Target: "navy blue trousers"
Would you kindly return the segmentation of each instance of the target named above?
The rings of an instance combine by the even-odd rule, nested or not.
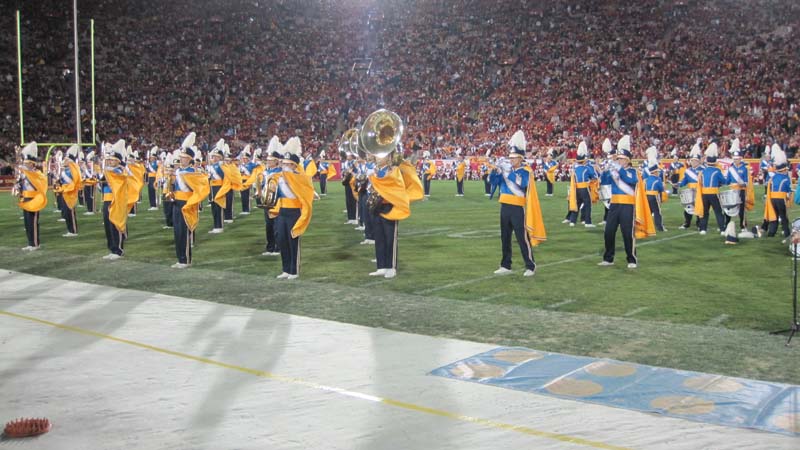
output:
[[[527,233],[525,229],[524,210],[521,206],[506,204],[501,204],[500,221],[502,252],[501,267],[511,270],[512,262],[511,235],[515,235],[521,251],[522,256],[526,269],[535,270],[535,265],[533,253]]]

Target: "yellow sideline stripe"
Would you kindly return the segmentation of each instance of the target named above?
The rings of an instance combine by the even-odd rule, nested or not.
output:
[[[382,403],[406,410],[453,419],[460,421],[473,423],[492,428],[500,429],[574,444],[609,450],[630,450],[626,448],[563,434],[549,432],[526,427],[469,416],[391,399],[378,397],[319,384],[301,379],[279,375],[264,371],[231,364],[158,347],[101,333],[69,325],[61,324],[16,313],[0,310],[0,315],[29,321],[76,333],[113,341],[148,350],[214,366],[229,369],[259,377],[341,394],[350,397]]]

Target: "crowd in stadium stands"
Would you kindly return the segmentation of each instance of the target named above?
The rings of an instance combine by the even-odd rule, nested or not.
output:
[[[383,106],[398,112],[406,123],[404,148],[430,150],[435,157],[446,157],[459,147],[468,155],[503,154],[509,135],[523,128],[532,151],[554,148],[571,156],[583,136],[597,153],[604,138],[632,134],[636,157],[654,143],[665,156],[675,149],[685,155],[697,137],[720,139],[724,153],[730,136],[738,136],[752,157],[759,157],[764,146],[775,139],[793,156],[800,145],[798,90],[800,86],[800,3],[793,0],[712,0],[706,1],[648,0],[625,2],[518,0],[247,0],[174,0],[82,0],[80,32],[83,140],[91,140],[89,17],[95,19],[97,133],[101,140],[127,139],[136,145],[172,148],[191,130],[205,146],[223,137],[240,147],[249,142],[264,146],[272,135],[301,137],[305,149],[336,157],[336,141],[344,129],[355,125],[373,110]],[[57,0],[17,1],[22,11],[22,42],[26,141],[74,141],[71,10]],[[4,70],[0,87],[0,148],[7,156],[18,141],[16,46],[14,33],[1,33]],[[14,29],[13,15],[0,18],[2,30]]]

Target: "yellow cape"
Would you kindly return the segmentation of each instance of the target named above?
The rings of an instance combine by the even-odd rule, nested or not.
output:
[[[109,220],[121,233],[125,233],[126,229],[126,225],[129,209],[128,200],[129,176],[124,173],[117,173],[107,170],[105,173],[106,180],[112,191],[112,200],[109,209]]]
[[[304,170],[306,175],[311,178],[312,178],[317,174],[318,170],[317,166],[315,162],[316,161],[311,160],[307,165]]]
[[[193,232],[196,228],[199,221],[199,206],[201,202],[208,197],[210,190],[210,185],[206,174],[197,172],[192,173],[186,173],[181,175],[182,180],[192,189],[193,193],[181,210],[183,216],[189,230]]]
[[[128,184],[128,195],[127,202],[129,207],[136,203],[139,199],[139,194],[144,185],[144,180],[145,168],[142,164],[136,163],[127,164],[131,174]]]
[[[637,172],[638,179],[635,191],[635,222],[634,227],[636,239],[642,239],[656,235],[654,222],[646,195],[646,188],[641,177],[641,173]]]
[[[331,179],[337,175],[335,164],[331,162],[329,162],[328,168],[327,179]]]
[[[573,170],[570,177],[570,183],[568,195],[568,205],[569,211],[574,212],[578,212],[577,199],[577,192],[575,175]]]
[[[458,164],[456,171],[456,178],[459,182],[463,180],[465,173],[466,169],[466,165],[463,161]]]
[[[43,173],[37,170],[31,170],[23,167],[21,169],[35,190],[33,197],[27,198],[23,198],[23,201],[19,202],[18,206],[24,210],[30,212],[37,212],[45,208],[48,202],[47,197],[47,186],[48,188],[47,178]]]
[[[233,181],[235,174],[239,174],[238,168],[230,164],[221,164],[220,167],[222,169],[224,176],[222,185],[214,198],[214,202],[223,209],[226,208],[227,204],[226,193],[233,189]],[[241,179],[240,174],[238,179]]]
[[[66,163],[69,167],[72,177],[72,183],[62,185],[60,191],[67,206],[72,210],[78,202],[78,194],[82,188],[81,170],[76,163],[70,160]]]
[[[557,164],[548,169],[545,174],[547,179],[551,184],[555,183],[555,171],[557,170],[558,166]]]
[[[546,230],[544,224],[539,200],[535,182],[532,176],[530,177],[527,191],[524,211],[525,223],[525,227],[532,247],[537,246],[546,240]]]
[[[314,188],[310,177],[303,173],[296,173],[285,171],[280,174],[286,181],[294,194],[301,203],[301,214],[297,221],[292,229],[292,238],[296,238],[304,234],[310,222],[312,215],[312,211],[314,196]]]
[[[370,179],[372,186],[383,199],[383,201],[392,205],[392,209],[387,213],[381,213],[381,216],[388,220],[393,220],[398,221],[406,219],[410,216],[410,198],[406,188],[402,172],[399,167],[393,167],[385,177],[379,178],[375,175],[371,175]]]
[[[243,183],[244,190],[250,189],[250,188],[257,180],[259,176],[265,169],[263,165],[259,164],[253,170],[247,180],[246,179]]]
[[[703,175],[702,171],[698,171],[697,186],[695,197],[695,201],[694,210],[696,216],[703,219],[705,213],[704,209],[703,196]]]

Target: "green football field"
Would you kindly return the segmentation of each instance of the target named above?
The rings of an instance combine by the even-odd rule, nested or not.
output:
[[[316,202],[309,231],[301,238],[301,278],[295,281],[275,280],[281,271],[279,257],[261,255],[265,248],[263,211],[256,208],[251,216],[240,216],[219,235],[207,234],[211,227],[210,207],[201,212],[192,268],[179,271],[168,267],[176,261],[171,230],[163,230],[163,212],[149,211],[144,203],[137,217],[129,218],[129,235],[123,260],[111,262],[101,259],[107,252],[100,214],[85,217],[79,208],[79,237],[70,239],[60,237],[66,231],[51,203],[41,214],[42,250],[31,253],[19,251],[26,243],[20,214],[7,193],[0,194],[0,267],[35,274],[267,309],[375,327],[582,355],[600,356],[648,364],[763,379],[800,383],[800,336],[791,347],[785,347],[786,335],[771,336],[768,332],[789,327],[792,313],[792,258],[779,237],[743,241],[734,246],[724,245],[713,218],[706,237],[693,230],[679,230],[683,211],[676,196],[664,205],[666,232],[638,242],[639,269],[627,270],[619,234],[616,266],[598,267],[603,248],[603,229],[564,226],[566,183],[558,183],[555,197],[544,197],[544,183],[538,186],[549,240],[535,249],[536,276],[525,279],[518,247],[514,244],[514,274],[493,276],[500,262],[499,204],[484,197],[482,182],[466,182],[466,197],[455,197],[455,182],[433,183],[431,199],[412,204],[412,216],[399,225],[398,277],[391,280],[367,276],[375,267],[373,246],[359,244],[364,235],[345,222],[343,189],[339,182],[329,183],[329,195]],[[760,223],[763,209],[762,188],[757,186],[757,206],[748,215],[752,224]],[[602,221],[602,205],[596,204],[592,215],[595,223]],[[241,210],[237,197],[235,214]]]

